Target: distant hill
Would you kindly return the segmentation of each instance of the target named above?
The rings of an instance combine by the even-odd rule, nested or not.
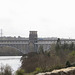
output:
[[[23,55],[21,52],[16,49],[9,47],[2,47],[4,46],[0,47],[0,56],[19,56]]]

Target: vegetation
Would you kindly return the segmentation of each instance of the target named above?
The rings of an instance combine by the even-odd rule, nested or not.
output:
[[[12,70],[10,66],[6,65],[7,66],[1,66],[0,69],[0,75],[12,75]]]
[[[22,62],[21,69],[23,69],[25,71],[25,75],[28,74],[32,75],[30,74],[34,75],[39,72],[53,71],[51,70],[56,69],[58,69],[66,67],[75,66],[75,47],[74,43],[68,44],[67,43],[61,44],[60,38],[59,37],[56,44],[52,44],[50,50],[49,51],[45,51],[43,50],[43,46],[40,46],[39,48],[39,52],[38,53],[32,52],[33,53],[28,53],[28,54],[23,56],[22,58]]]
[[[71,65],[69,61],[66,62],[66,67],[71,67]]]
[[[16,71],[16,75],[24,75],[24,70],[20,69]]]

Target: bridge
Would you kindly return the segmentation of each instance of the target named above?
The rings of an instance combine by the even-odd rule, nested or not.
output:
[[[30,52],[37,52],[40,46],[42,45],[44,49],[44,50],[48,50],[50,47],[50,42],[49,44],[47,40],[43,40],[39,38],[37,38],[37,31],[30,31],[29,38],[25,38],[18,36],[20,37],[0,37],[0,47],[4,47],[5,46],[9,47],[14,48],[23,53],[24,54],[26,54]]]
[[[34,43],[37,43],[37,31],[30,31],[29,38],[25,38],[18,36],[20,37],[0,37],[0,47],[5,47],[3,46],[14,48],[23,53],[24,54],[26,54],[30,52],[36,52],[37,50],[37,44]]]
[[[5,46],[11,47],[16,49],[24,54],[26,54],[30,52],[37,52],[38,51],[40,46],[44,46],[43,47],[44,52],[46,50],[50,50],[51,44],[56,44],[57,40],[57,38],[52,38],[54,37],[50,38],[38,38],[37,31],[30,31],[29,38],[22,37],[18,36],[20,37],[0,37],[0,47]],[[69,44],[73,42],[75,45],[75,39],[61,39],[61,44],[68,43]]]
[[[18,37],[20,38],[10,37],[0,37],[0,47],[1,47],[5,46],[14,48],[18,50],[23,53],[23,54],[28,53],[28,41],[30,41],[26,38],[22,38]]]

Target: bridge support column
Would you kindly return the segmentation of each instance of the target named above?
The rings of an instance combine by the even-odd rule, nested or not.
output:
[[[30,31],[29,38],[29,52],[37,52],[37,45],[34,43],[37,43],[37,31]]]

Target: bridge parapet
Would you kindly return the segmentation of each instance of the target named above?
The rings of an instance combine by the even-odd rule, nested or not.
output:
[[[18,42],[20,43],[16,42],[0,42],[0,44],[29,44],[25,42]]]

